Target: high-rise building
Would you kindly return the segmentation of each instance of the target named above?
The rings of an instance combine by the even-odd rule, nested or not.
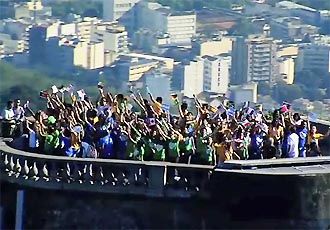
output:
[[[120,53],[127,53],[128,51],[128,34],[124,26],[122,26],[116,23],[110,23],[106,24],[96,25],[94,30],[93,31],[91,40],[94,41],[103,41],[104,43],[104,48],[105,50],[114,52],[119,54]]]
[[[204,68],[203,79],[204,77],[203,86],[203,90],[207,92],[216,93],[222,94],[227,93],[230,79],[231,56],[227,54],[227,55],[222,54],[224,55],[214,56],[203,56],[204,62]]]
[[[276,80],[276,45],[274,42],[273,38],[262,35],[250,35],[245,41],[246,45],[247,63],[246,78],[246,82],[266,82],[271,83]]]
[[[170,7],[166,7],[156,3],[142,2],[137,5],[137,20],[136,18],[138,28],[145,28],[155,32],[159,32],[163,34],[168,34],[170,38],[171,44],[179,44],[184,45],[189,44],[190,46],[192,37],[196,35],[196,13],[191,11],[184,11],[178,12],[172,11]]]

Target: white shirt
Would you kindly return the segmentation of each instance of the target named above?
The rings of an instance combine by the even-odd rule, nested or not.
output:
[[[8,109],[6,108],[3,112],[3,118],[6,120],[10,120],[14,119],[15,114],[14,113],[13,109]]]
[[[288,136],[288,157],[291,158],[298,157],[299,155],[299,146],[298,148],[299,142],[299,136],[295,133],[293,133]]]

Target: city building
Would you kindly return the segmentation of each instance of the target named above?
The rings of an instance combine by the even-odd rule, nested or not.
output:
[[[230,98],[234,103],[238,105],[247,101],[254,103],[258,102],[257,101],[257,83],[247,83],[249,84],[239,85],[231,85],[230,88]]]
[[[152,60],[148,59],[120,55],[117,61],[113,64],[114,66],[115,72],[118,77],[118,80],[126,83],[127,82],[137,81],[147,72],[151,69],[157,67],[159,63],[159,61]]]
[[[204,71],[204,61],[201,57],[196,57],[194,60],[183,62],[175,66],[173,73],[172,89],[175,90],[181,90],[183,94],[183,96],[190,98],[203,92],[203,85],[204,81],[203,77]]]
[[[159,33],[161,32],[155,32],[148,29],[143,28],[136,31],[133,36],[133,44],[134,48],[145,51],[145,52],[154,53],[160,54],[167,50],[171,43],[171,40],[169,34]]]
[[[203,56],[207,55],[212,56],[224,54],[228,53],[232,53],[231,52],[233,48],[233,39],[230,37],[223,36],[221,37],[210,40],[206,39],[197,39],[192,42],[192,47],[195,54],[199,56]]]
[[[32,26],[28,21],[21,19],[17,20],[13,19],[5,19],[0,21],[0,33],[2,33],[10,35],[13,40],[23,40],[24,42],[24,49],[27,50],[29,46],[29,31]]]
[[[284,56],[277,59],[279,71],[279,78],[288,84],[292,84],[294,83],[295,69],[295,59],[289,56],[287,57]]]
[[[94,42],[90,42],[80,41],[78,37],[66,36],[60,37],[53,37],[49,38],[46,42],[45,48],[46,52],[45,59],[46,63],[55,70],[57,69],[60,71],[70,71],[76,67],[80,67],[86,69],[92,70],[104,67],[104,46],[103,42],[96,43]]]
[[[170,40],[172,44],[190,45],[192,37],[196,35],[196,13],[189,11],[174,12],[168,7],[163,6],[157,3],[147,2],[140,2],[137,6],[137,28],[145,28],[155,32],[159,32],[163,34],[168,34],[171,40]]]
[[[245,40],[246,46],[247,61],[246,78],[246,82],[267,82],[270,84],[274,82],[276,77],[276,45],[273,38],[262,35],[251,35]]]
[[[0,40],[2,44],[3,48],[3,54],[8,55],[8,54],[12,54],[17,52],[20,53],[24,52],[25,48],[24,40],[14,40],[10,35],[6,34],[0,33]]]
[[[95,17],[84,17],[82,21],[76,22],[76,34],[79,38],[80,40],[85,41],[87,42],[91,40],[92,32],[93,28],[96,24],[100,22],[100,20]]]
[[[34,18],[45,17],[51,17],[52,15],[52,11],[51,7],[44,6],[40,0],[32,0],[27,2],[15,3],[16,2],[6,0],[2,0],[1,2],[0,0],[0,13],[1,11],[0,17],[1,19],[10,18],[15,19],[28,18],[32,18],[34,21]]]
[[[282,80],[288,84],[292,84],[294,83],[295,69],[295,62],[298,55],[298,45],[296,44],[283,44],[277,46],[276,56],[278,65],[278,80]]]
[[[102,42],[104,43],[104,47],[106,59],[106,65],[108,66],[113,62],[115,61],[117,57],[121,54],[128,53],[129,49],[128,48],[128,33],[125,29],[125,27],[118,24],[114,22],[110,23],[100,23],[100,24],[93,27],[92,35],[91,36],[91,40],[94,41]]]
[[[242,84],[246,82],[246,74],[247,64],[246,51],[245,38],[242,36],[232,36],[231,38],[233,43],[232,46],[232,50],[231,54],[232,58],[232,66],[231,70],[230,79],[231,84]]]
[[[135,21],[134,19],[135,15],[134,6],[141,0],[103,0],[103,20],[112,22],[113,21],[118,21],[126,27],[130,33],[135,26]]]
[[[282,39],[282,40],[289,39],[293,40],[294,39],[300,39],[304,38],[307,34],[310,35],[317,34],[319,30],[319,28],[315,26],[301,23],[301,18],[297,17],[278,17],[280,18],[276,18],[272,19],[270,24],[271,28],[271,36],[275,38]]]
[[[114,51],[112,52],[119,53],[126,53],[129,51],[128,48],[128,34],[124,26],[122,26],[116,23],[110,23],[106,24],[104,23],[100,25],[96,25],[94,29],[93,30],[92,36],[92,40],[96,41],[100,41],[104,42],[105,50]]]
[[[203,86],[203,91],[214,93],[223,94],[227,93],[230,81],[231,58],[231,56],[227,54],[228,55],[222,54],[224,55],[214,56],[203,56],[204,61]]]
[[[325,45],[311,44],[304,44],[299,47],[299,48],[297,60],[297,71],[312,70],[318,70],[324,72],[330,72],[330,46]]]

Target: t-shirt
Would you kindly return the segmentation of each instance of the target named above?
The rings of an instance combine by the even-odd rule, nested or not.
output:
[[[179,140],[177,139],[171,139],[168,143],[168,153],[170,157],[178,157],[180,152],[179,147]]]
[[[45,141],[45,151],[48,152],[57,148],[60,144],[60,132],[57,130],[56,130],[52,133],[47,135]]]
[[[301,148],[305,147],[306,142],[307,138],[308,132],[307,128],[298,128],[297,131],[297,133],[299,137],[299,148]]]
[[[13,109],[5,109],[3,112],[2,117],[6,120],[10,120],[14,119],[15,114],[14,113]]]
[[[309,134],[308,137],[308,144],[312,144],[310,143],[315,142],[318,146],[318,140],[322,138],[323,136],[324,138],[324,135],[319,133],[314,133],[316,134]]]
[[[101,149],[101,153],[100,153],[102,158],[108,159],[114,156],[114,147],[113,140],[110,135],[108,135],[99,139],[99,145]]]
[[[289,158],[291,158],[298,157],[299,155],[299,136],[295,133],[293,133],[288,136],[287,144],[288,146],[288,152],[287,154]]]
[[[18,107],[13,109],[15,118],[17,119],[21,119],[20,120],[24,118],[24,116],[25,112],[23,107],[22,106],[18,106]]]

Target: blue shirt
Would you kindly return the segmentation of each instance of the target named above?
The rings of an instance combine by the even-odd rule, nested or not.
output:
[[[113,140],[110,135],[108,135],[99,139],[99,143],[98,143],[101,150],[101,152],[100,153],[102,158],[109,159],[114,156],[114,145]]]
[[[251,137],[251,144],[252,148],[254,151],[258,151],[261,150],[262,145],[263,141],[262,135],[258,134],[253,134]]]
[[[308,132],[307,128],[298,128],[296,132],[299,137],[299,148],[301,148],[305,147],[305,146],[307,139]]]

